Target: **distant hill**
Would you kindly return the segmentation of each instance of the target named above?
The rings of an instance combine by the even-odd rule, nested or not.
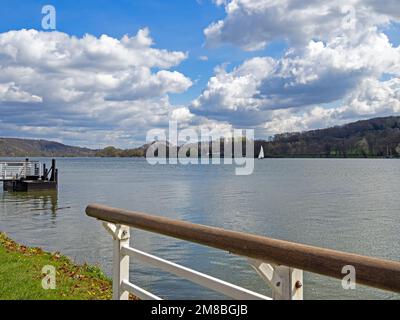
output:
[[[96,151],[95,154],[96,157],[144,157],[147,149],[146,145],[143,146],[138,148],[132,149],[120,149],[110,146],[105,148],[101,150]]]
[[[56,142],[44,140],[19,139],[15,138],[0,138],[0,156],[5,157],[42,157],[79,157],[94,156],[97,151],[86,148],[75,147],[66,145]]]
[[[272,141],[266,141],[260,140],[255,142],[255,152],[258,156],[262,145],[266,157],[338,157],[342,158],[355,157],[400,157],[400,117],[386,117],[360,121],[340,126],[324,129],[293,133],[288,133],[276,135]]]
[[[301,132],[287,133],[275,135],[272,141],[255,140],[255,156],[257,156],[263,146],[265,157],[330,157],[345,158],[352,157],[356,158],[369,157],[400,157],[400,117],[386,117],[360,121],[330,128]],[[69,146],[54,141],[7,138],[0,138],[0,157],[7,157],[17,156],[24,157],[42,156],[57,157],[144,157],[151,143],[134,149],[119,149],[112,146],[99,150]],[[198,145],[200,155],[212,151],[210,146]],[[221,148],[221,156],[223,156],[223,142]]]

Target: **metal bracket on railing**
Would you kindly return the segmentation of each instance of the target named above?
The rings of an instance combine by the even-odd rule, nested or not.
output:
[[[115,240],[125,240],[130,238],[129,230],[130,229],[124,226],[114,224],[107,222],[103,222],[103,226],[107,231],[113,238]]]
[[[248,259],[250,264],[257,272],[267,283],[271,287],[273,295],[272,298],[278,300],[303,300],[303,271],[301,270],[289,267],[265,262],[253,259]]]

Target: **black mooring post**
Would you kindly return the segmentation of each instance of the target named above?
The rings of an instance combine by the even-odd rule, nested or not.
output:
[[[50,182],[51,181],[55,181],[55,176],[56,164],[56,160],[54,159],[52,159],[51,174]]]
[[[46,178],[46,165],[44,162],[43,166],[42,179],[43,180],[47,179]]]

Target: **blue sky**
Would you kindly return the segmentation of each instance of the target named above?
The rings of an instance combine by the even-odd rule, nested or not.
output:
[[[258,138],[281,132],[314,129],[362,119],[399,113],[400,9],[395,0],[383,3],[373,0],[328,1],[283,0],[279,3],[268,0],[141,0],[21,1],[1,0],[0,9],[0,136],[30,137],[52,139],[67,143],[90,146],[113,144],[124,147],[142,144],[147,130],[157,127],[166,127],[169,120],[177,120],[182,127],[228,129],[234,127],[255,128]],[[42,7],[49,4],[55,6],[57,27],[55,31],[42,30]],[[129,42],[120,40],[126,34]]]
[[[19,2],[11,0],[1,0],[0,31],[5,32],[10,30],[27,29],[34,29],[41,30],[41,10],[44,5],[53,4],[57,10],[57,30],[63,32],[80,37],[87,33],[97,36],[104,34],[119,38],[126,34],[133,35],[141,28],[148,27],[157,47],[188,52],[190,57],[176,68],[197,82],[187,92],[177,95],[172,95],[172,102],[180,104],[188,103],[199,95],[212,75],[215,66],[228,62],[231,69],[247,58],[255,56],[261,52],[244,52],[234,46],[229,45],[219,48],[210,48],[206,46],[203,30],[212,22],[224,18],[224,8],[215,6],[211,0],[175,0],[171,1],[161,0],[122,0],[112,1],[108,0],[54,1],[44,1],[26,0]],[[284,42],[275,42],[261,53],[275,57],[281,55],[286,46]],[[199,60],[199,56],[208,56],[208,61]]]

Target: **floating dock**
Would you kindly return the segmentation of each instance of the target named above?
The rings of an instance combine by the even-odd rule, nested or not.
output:
[[[3,190],[13,192],[28,192],[33,191],[54,190],[58,190],[58,170],[56,167],[56,162],[54,158],[52,161],[51,168],[47,169],[44,163],[42,167],[42,172],[40,172],[41,166],[38,161],[30,161],[27,159],[24,161],[0,161],[0,179],[3,183]]]

